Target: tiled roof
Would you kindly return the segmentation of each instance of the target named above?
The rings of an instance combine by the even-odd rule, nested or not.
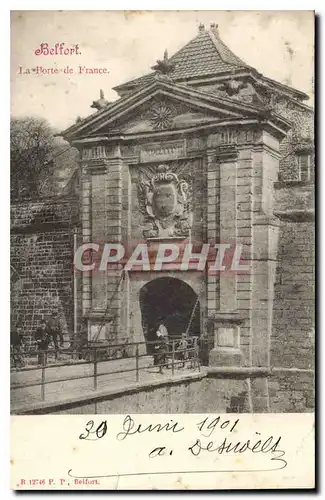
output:
[[[169,62],[175,65],[174,69],[169,76],[174,80],[206,76],[210,76],[229,71],[235,68],[249,68],[249,66],[232,52],[223,42],[220,38],[217,27],[213,27],[208,31],[204,30],[200,30],[199,34],[169,59]],[[116,89],[122,89],[122,87],[146,85],[153,77],[155,73],[151,73],[144,76],[117,86]]]
[[[170,62],[175,64],[175,68],[171,76],[175,79],[210,75],[231,70],[235,67],[247,67],[247,65],[234,54],[230,50],[221,40],[216,29],[212,29],[209,31],[203,31],[173,56],[170,58]]]

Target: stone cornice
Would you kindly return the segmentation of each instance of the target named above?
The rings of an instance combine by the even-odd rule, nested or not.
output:
[[[108,170],[108,162],[104,160],[100,159],[102,160],[94,160],[88,161],[87,166],[87,172],[88,174],[97,175],[105,174]]]
[[[313,190],[315,187],[314,183],[315,182],[311,181],[289,180],[287,181],[276,181],[274,184],[274,189],[281,190],[279,189],[292,188],[305,188],[303,187],[309,188]]]
[[[268,377],[272,374],[270,368],[266,367],[251,367],[219,366],[214,367],[207,367],[207,376],[213,378],[232,378],[239,379],[243,378],[262,377]]]
[[[238,151],[235,145],[229,145],[227,146],[217,146],[215,149],[216,160],[218,163],[218,161],[222,163],[225,162],[229,162],[237,160],[238,156]]]
[[[208,321],[215,324],[216,326],[233,325],[238,325],[244,322],[246,318],[238,312],[236,311],[230,311],[226,312],[216,311],[213,315],[209,316]]]
[[[274,215],[280,219],[280,220],[285,221],[298,222],[296,223],[303,222],[314,221],[315,217],[315,211],[312,209],[293,209],[291,210],[287,209],[289,210],[279,211],[274,211]]]
[[[192,134],[202,133],[211,134],[227,129],[238,130],[244,128],[258,128],[263,129],[266,125],[269,130],[272,126],[271,122],[263,123],[257,119],[253,118],[235,118],[237,119],[217,120],[215,122],[199,125],[195,125],[178,129],[165,130],[161,131],[153,131],[133,133],[124,134],[109,136],[111,135],[96,136],[88,138],[84,137],[73,140],[71,144],[79,148],[89,146],[94,146],[99,143],[106,144],[120,142],[121,144],[135,141],[144,140],[148,142],[151,140],[155,141],[164,140],[174,140],[184,136],[186,133],[190,138]],[[285,131],[280,131],[278,127],[274,127],[274,131],[278,136],[280,132],[284,137]],[[242,142],[254,143],[254,139]]]
[[[275,227],[279,227],[279,223],[278,219],[274,216],[264,215],[266,214],[260,214],[256,213],[256,215],[254,219],[253,226],[264,226]]]
[[[281,160],[281,153],[280,151],[275,149],[267,144],[261,142],[254,145],[254,152],[263,151],[267,151],[271,156],[277,160]]]

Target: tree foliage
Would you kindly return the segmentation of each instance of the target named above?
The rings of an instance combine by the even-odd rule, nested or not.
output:
[[[39,198],[58,194],[62,185],[62,179],[71,177],[77,165],[77,151],[60,138],[55,137],[56,132],[49,124],[46,120],[32,117],[24,118],[11,118],[11,125],[10,143],[11,165],[11,195],[12,199]]]

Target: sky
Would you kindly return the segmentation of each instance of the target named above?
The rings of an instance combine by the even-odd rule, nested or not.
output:
[[[212,22],[218,24],[220,36],[233,52],[264,75],[303,91],[310,96],[308,104],[313,105],[313,70],[314,20],[313,11],[110,11],[13,11],[11,17],[11,112],[13,116],[39,116],[45,118],[58,130],[63,130],[74,123],[77,117],[85,117],[96,111],[89,107],[99,96],[99,90],[103,88],[107,101],[114,101],[119,97],[112,88],[117,85],[150,72],[157,59],[162,59],[166,47],[170,56],[196,36],[199,24],[203,22],[207,28]],[[52,47],[58,42],[64,42],[66,48],[79,44],[81,55],[58,56],[52,55],[35,55],[35,51],[43,42]],[[27,70],[38,66],[48,69],[55,68],[63,70],[57,74],[23,74]],[[90,68],[106,68],[108,74],[78,74],[78,65]],[[69,75],[62,72],[68,64],[75,74]]]

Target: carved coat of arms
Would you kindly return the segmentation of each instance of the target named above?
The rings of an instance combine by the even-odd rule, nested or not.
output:
[[[159,165],[154,171],[151,169],[144,169],[140,171],[138,189],[138,193],[140,205],[140,210],[145,217],[146,226],[143,232],[145,238],[160,238],[185,237],[189,236],[192,222],[191,205],[191,185],[184,178],[180,178],[168,165]]]

